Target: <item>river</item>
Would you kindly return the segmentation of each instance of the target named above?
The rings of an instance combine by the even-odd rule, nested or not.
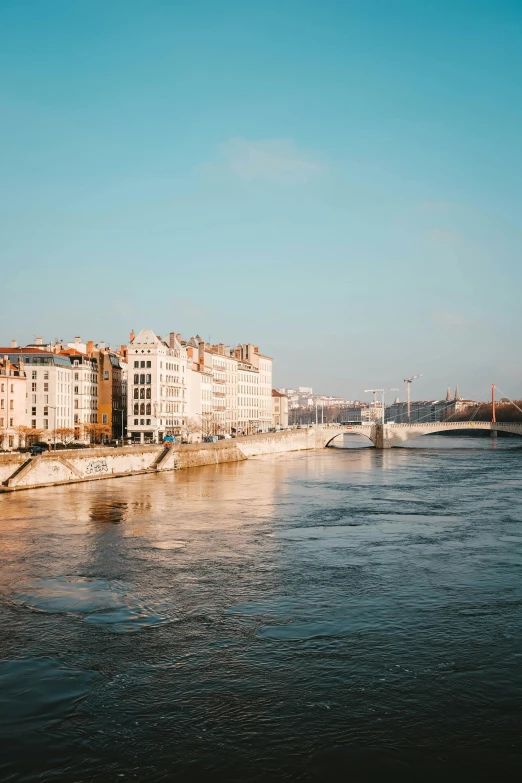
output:
[[[522,769],[522,450],[520,440],[433,437],[387,451],[353,448],[294,453],[184,471],[0,495],[0,780],[21,782],[182,781],[365,781],[392,777],[403,780],[518,780]]]

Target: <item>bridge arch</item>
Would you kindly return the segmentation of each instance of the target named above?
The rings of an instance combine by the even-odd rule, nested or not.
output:
[[[333,434],[328,433],[324,443],[325,448],[329,447],[334,440],[340,436],[344,439],[344,435],[361,435],[368,439],[375,446],[374,435],[374,430],[372,427],[360,426],[362,427],[357,426],[356,428],[349,430],[344,429]]]
[[[439,422],[385,425],[383,433],[383,447],[388,448],[399,445],[406,441],[427,435],[450,431],[459,431],[464,432],[478,430],[505,432],[522,436],[522,425],[517,423],[498,423],[479,421],[462,421],[460,422]]]

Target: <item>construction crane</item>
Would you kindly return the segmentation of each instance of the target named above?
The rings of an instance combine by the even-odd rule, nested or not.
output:
[[[423,374],[418,374],[404,380],[404,382],[407,383],[407,416],[408,424],[410,421],[410,409],[411,385],[412,381],[418,378],[422,377]]]
[[[384,389],[364,389],[363,391],[366,393],[370,393],[370,392],[374,394],[374,410],[376,407],[376,397],[377,393],[382,393],[382,423],[384,426],[385,420],[385,393],[392,391],[401,391],[397,388],[392,388]]]

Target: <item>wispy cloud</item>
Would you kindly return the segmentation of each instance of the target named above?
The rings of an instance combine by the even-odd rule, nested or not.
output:
[[[472,326],[473,322],[470,318],[460,313],[439,309],[436,310],[432,311],[431,316],[434,323],[440,327],[456,329],[463,329]]]
[[[258,140],[249,140],[242,138],[232,138],[219,146],[217,162],[207,164],[202,168],[207,172],[226,172],[243,181],[249,182],[254,181],[268,182],[283,185],[293,185],[304,184],[317,178],[325,171],[325,165],[316,154],[300,148],[291,140],[276,139]]]

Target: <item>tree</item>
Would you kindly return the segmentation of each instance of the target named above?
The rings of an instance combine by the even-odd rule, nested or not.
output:
[[[66,446],[72,442],[75,438],[75,430],[71,428],[67,427],[58,427],[50,434],[54,436],[62,445]]]
[[[195,418],[187,419],[181,429],[186,439],[190,442],[192,442],[194,436],[202,433],[202,424]]]
[[[25,446],[29,434],[33,432],[33,430],[25,425],[19,425],[14,428],[14,432],[16,433],[18,440],[18,446]]]
[[[207,437],[212,436],[218,433],[219,427],[219,423],[214,413],[209,412],[202,414],[201,427],[202,436]]]
[[[88,436],[92,444],[101,443],[112,434],[110,425],[106,424],[85,423],[83,426],[84,433]]]
[[[25,446],[29,446],[39,441],[41,437],[44,430],[39,428],[35,428],[27,427],[22,425],[16,428],[17,433],[21,430],[23,439],[24,437]]]

